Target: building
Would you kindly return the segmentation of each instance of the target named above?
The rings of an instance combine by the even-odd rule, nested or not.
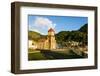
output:
[[[36,42],[32,40],[30,40],[28,41],[29,45],[28,43],[30,49],[36,49],[37,47]]]
[[[41,39],[38,41],[38,45],[37,48],[40,49],[50,49],[48,50],[56,49],[56,43],[55,36],[55,32],[51,27],[48,31],[48,34],[46,39],[44,38],[45,39]]]
[[[49,50],[56,49],[56,42],[55,37],[55,33],[54,29],[50,28],[48,31],[48,34],[46,38],[42,38],[37,41],[39,42],[31,41],[33,40],[29,41],[29,48],[38,49],[43,49],[47,50],[45,49]]]

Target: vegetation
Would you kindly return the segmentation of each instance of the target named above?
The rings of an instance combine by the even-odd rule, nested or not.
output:
[[[80,28],[79,31],[81,32],[88,33],[88,24],[86,24]]]
[[[68,41],[73,41],[80,42],[85,45],[87,45],[88,42],[87,41],[88,37],[87,39],[88,32],[87,27],[88,29],[88,24],[83,25],[80,29],[79,29],[75,31],[62,31],[58,33],[55,35],[57,43],[58,44],[62,45],[60,46],[65,46]],[[33,40],[36,41],[40,39],[41,38],[46,38],[46,36],[45,35],[41,35],[41,34],[33,31],[29,31],[28,34],[28,36],[29,40]]]
[[[83,51],[80,51],[79,48],[75,47],[77,48],[74,48],[70,47],[72,48],[68,47],[70,48],[66,47],[68,48],[62,51],[46,51],[48,50],[45,51],[41,50],[37,50],[29,49],[28,54],[29,58],[28,56],[28,60],[44,60],[51,59],[49,60],[56,59],[67,59],[82,58],[87,58],[87,54],[83,53]],[[75,31],[62,31],[58,33],[55,35],[58,46],[59,44],[62,48],[67,46],[65,45],[68,44],[69,40],[70,42],[73,41],[78,42],[83,44],[81,45],[85,45],[86,46],[88,42],[87,43],[88,39],[87,37],[88,35],[88,31],[87,27],[88,29],[88,24],[83,25],[80,29],[79,29]],[[28,37],[30,41],[31,40],[37,41],[42,38],[46,38],[46,36],[44,35],[40,35],[42,34],[33,31],[29,31],[28,33]]]
[[[43,56],[40,52],[35,52],[37,53],[28,53],[28,57],[29,55],[28,60],[41,60],[41,59],[45,60],[47,58]]]
[[[28,39],[31,40],[37,41],[42,38],[43,38],[47,37],[45,35],[41,35],[40,33],[33,31],[29,31],[28,34]]]
[[[33,31],[29,31],[28,34],[28,38],[29,40],[33,40],[37,41],[41,36],[42,35],[38,33]]]
[[[88,57],[82,54],[79,54],[79,55],[72,50],[69,50],[65,51],[67,50],[63,51],[52,51],[44,50],[46,51],[40,50],[37,51],[39,52],[34,52],[34,50],[32,54],[32,52],[30,53],[28,53],[28,57],[29,55],[28,60],[45,60],[50,59],[48,60],[59,59],[71,59],[82,58],[86,58]],[[35,51],[36,51],[36,50],[35,49]]]
[[[62,31],[57,34],[56,33],[56,37],[57,43],[62,45],[62,46],[66,45],[67,42],[70,41],[80,42],[85,45],[87,45],[87,24],[83,25],[79,30],[73,31]]]

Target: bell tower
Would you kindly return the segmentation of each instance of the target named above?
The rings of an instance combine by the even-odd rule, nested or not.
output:
[[[48,45],[50,50],[55,49],[56,49],[56,42],[55,37],[55,33],[54,29],[50,28],[48,31]]]

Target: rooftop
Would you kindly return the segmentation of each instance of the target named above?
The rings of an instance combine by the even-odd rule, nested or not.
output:
[[[55,32],[54,29],[51,28],[47,31],[50,32]]]

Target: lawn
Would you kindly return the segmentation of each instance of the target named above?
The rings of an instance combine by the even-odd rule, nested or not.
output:
[[[46,51],[40,50],[29,50],[28,56],[28,60],[48,60],[61,59],[71,59],[82,58],[86,58],[86,56],[79,55],[75,53],[71,50],[63,51],[50,51],[46,50],[48,51],[44,50]]]

